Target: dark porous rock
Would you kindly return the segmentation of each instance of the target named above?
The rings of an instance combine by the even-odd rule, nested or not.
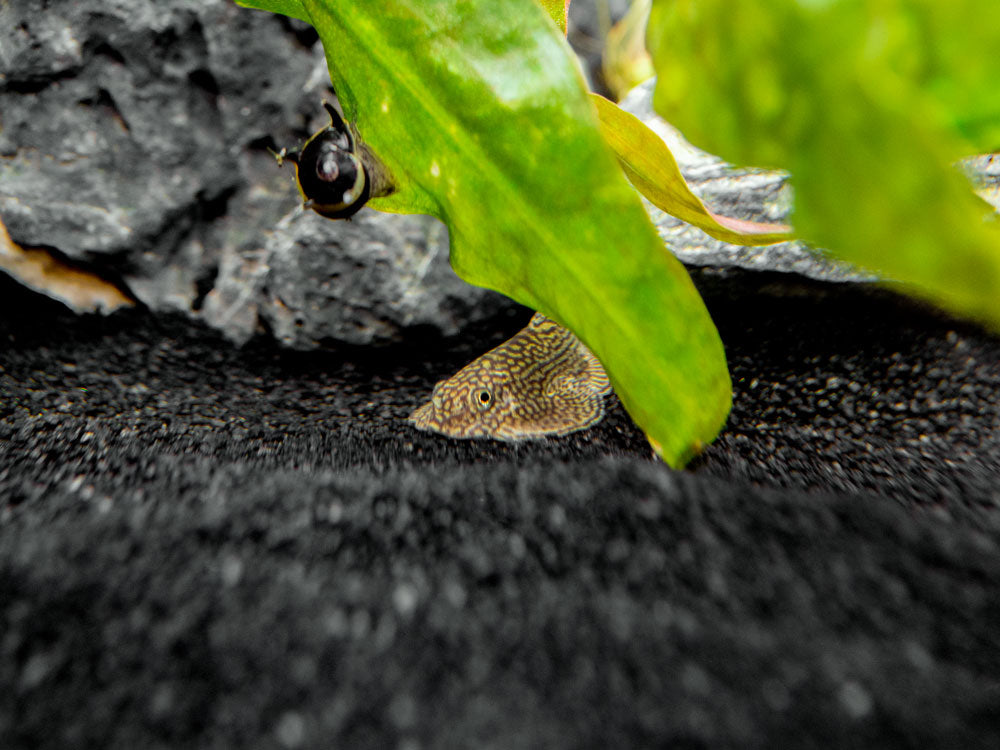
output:
[[[242,10],[222,0],[193,4],[176,0],[108,4],[101,2],[22,2],[4,5],[0,36],[5,78],[0,84],[0,107],[3,128],[0,138],[0,215],[15,242],[25,246],[53,248],[67,256],[119,274],[147,306],[191,309],[198,296],[197,283],[215,263],[221,234],[209,226],[245,188],[255,153],[270,135],[292,139],[290,127],[301,120],[301,85],[315,64],[313,51],[296,47],[295,36],[274,17]],[[260,211],[256,232],[281,213]],[[294,202],[285,189],[284,211]]]
[[[54,247],[72,258],[91,261],[128,255],[121,267],[126,276],[146,277],[155,274],[189,243],[206,213],[219,212],[244,179],[243,150],[271,133],[288,133],[288,124],[296,119],[299,96],[286,81],[302,80],[314,64],[311,50],[289,55],[289,36],[273,18],[243,11],[226,2],[187,3],[168,0],[154,3],[21,2],[4,7],[4,79],[0,93],[0,110],[3,114],[0,214],[15,241],[22,245]]]
[[[448,265],[448,234],[444,225],[432,217],[387,215],[365,208],[350,221],[333,222],[310,211],[294,210],[278,223],[261,250],[225,255],[214,287],[205,300],[204,319],[240,342],[263,329],[283,344],[298,349],[311,349],[331,340],[362,345],[398,340],[408,328],[430,325],[444,335],[455,335],[466,322],[487,317],[512,304],[500,295],[461,282]]]
[[[140,301],[155,311],[178,310],[196,318],[210,299],[205,318],[237,342],[262,329],[299,348],[330,337],[357,343],[393,338],[409,325],[429,325],[451,335],[461,318],[482,302],[487,313],[498,298],[461,282],[448,267],[446,233],[423,218],[387,216],[334,225],[302,216],[291,168],[280,170],[266,148],[295,145],[327,122],[320,101],[332,99],[323,51],[309,27],[272,14],[242,9],[227,0],[137,0],[129,3],[23,0],[0,8],[0,217],[19,246],[47,249],[120,282]]]

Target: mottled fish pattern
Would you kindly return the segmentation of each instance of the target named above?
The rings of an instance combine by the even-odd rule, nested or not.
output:
[[[488,438],[511,441],[567,434],[596,424],[604,415],[604,397],[612,391],[609,379],[599,361],[574,334],[537,312],[526,327],[509,340],[483,355],[451,377],[438,383],[433,390],[431,400],[414,411],[408,420],[418,428],[458,438]]]

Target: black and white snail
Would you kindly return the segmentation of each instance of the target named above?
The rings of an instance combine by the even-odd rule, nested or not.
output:
[[[347,124],[331,104],[323,102],[331,120],[330,124],[312,135],[301,148],[291,151],[284,149],[275,155],[280,165],[286,159],[296,164],[296,179],[305,205],[328,219],[348,219],[356,213],[373,197],[380,197],[391,194],[395,189],[388,171],[359,137],[355,128]]]

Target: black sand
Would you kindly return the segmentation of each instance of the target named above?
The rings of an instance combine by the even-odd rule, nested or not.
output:
[[[593,431],[536,443],[459,442],[417,432],[400,422],[435,382],[518,329],[530,314],[520,309],[449,342],[417,330],[405,344],[379,350],[339,348],[320,354],[287,353],[259,343],[240,351],[196,324],[135,312],[81,320],[0,278],[0,748],[301,747],[305,748],[1000,747],[1000,340],[882,290],[790,282],[777,276],[706,274],[697,276],[727,346],[736,396],[729,427],[696,463],[680,474],[657,463],[620,405]]]

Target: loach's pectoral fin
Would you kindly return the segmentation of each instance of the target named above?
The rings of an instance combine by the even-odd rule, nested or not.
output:
[[[421,430],[432,430],[433,404],[429,401],[414,410],[405,420]]]

